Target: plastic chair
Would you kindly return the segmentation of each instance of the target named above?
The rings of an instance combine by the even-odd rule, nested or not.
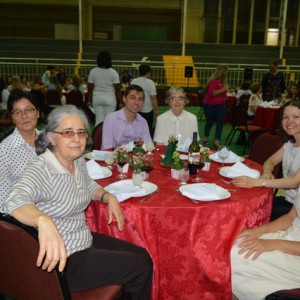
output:
[[[252,94],[244,94],[240,96],[238,101],[238,105],[239,105],[247,111],[249,106],[249,102],[251,95]]]
[[[277,135],[270,133],[261,133],[256,139],[253,144],[249,154],[249,159],[250,159],[262,165],[269,157],[282,147],[283,143],[280,137]],[[278,165],[274,167],[273,174],[275,178],[281,178],[282,172],[282,166],[283,165],[279,164]]]
[[[248,123],[248,115],[246,110],[240,105],[232,105],[231,108],[230,112],[230,116],[232,127],[232,129],[228,135],[225,143],[230,146],[231,143],[237,131],[242,132],[244,132],[246,136],[246,142],[244,148],[243,153],[245,153],[246,149],[251,147],[251,141],[253,137],[253,134],[256,134],[264,132],[264,130],[262,127],[249,124]]]
[[[283,290],[275,292],[270,295],[269,294],[266,298],[266,300],[300,300],[300,289],[294,289],[292,290]]]
[[[72,104],[79,108],[83,109],[85,107],[86,103],[84,101],[84,97],[82,93],[78,90],[73,90],[66,94],[66,104]]]
[[[5,110],[4,113],[1,114],[0,119],[0,141],[4,139],[10,132],[11,134],[12,128],[13,130],[15,126],[10,118],[7,110]]]
[[[48,107],[51,108],[58,107],[56,106],[61,106],[61,97],[60,93],[56,90],[48,90],[45,95],[45,99]]]
[[[121,285],[106,286],[94,289],[70,293],[65,277],[56,269],[49,273],[37,267],[36,262],[39,249],[38,237],[38,233],[35,228],[22,224],[12,217],[6,214],[0,213],[0,260],[1,264],[0,281],[0,294],[9,296],[19,300],[48,300],[83,300],[94,300],[98,299],[105,300],[114,300],[120,293],[122,289]]]
[[[103,122],[101,122],[95,127],[92,134],[93,144],[92,149],[99,150],[101,150],[102,140],[102,134]]]

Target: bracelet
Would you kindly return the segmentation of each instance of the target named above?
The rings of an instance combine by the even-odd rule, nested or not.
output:
[[[106,191],[103,193],[102,194],[100,199],[103,204],[104,202],[104,196],[105,194],[109,194],[110,193]]]
[[[262,188],[263,187],[266,187],[267,183],[265,179],[263,179],[261,183]]]

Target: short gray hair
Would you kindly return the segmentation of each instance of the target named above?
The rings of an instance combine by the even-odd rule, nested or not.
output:
[[[47,124],[43,132],[39,134],[39,135],[35,143],[35,150],[38,155],[44,153],[48,149],[53,152],[53,147],[50,141],[47,136],[47,132],[53,133],[59,126],[65,116],[70,115],[75,115],[79,117],[83,121],[85,128],[86,132],[88,133],[87,144],[91,143],[90,132],[90,127],[88,119],[84,112],[80,109],[73,105],[63,105],[65,106],[60,106],[53,109],[49,115],[47,119]]]
[[[173,92],[174,93],[182,93],[185,98],[185,104],[187,104],[189,102],[187,98],[186,94],[183,88],[175,86],[171,86],[167,92],[166,98],[165,101],[166,104],[169,104],[169,100]]]

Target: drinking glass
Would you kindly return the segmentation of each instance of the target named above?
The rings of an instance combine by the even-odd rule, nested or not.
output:
[[[198,183],[203,181],[202,178],[199,177],[199,170],[201,170],[205,165],[205,163],[203,159],[203,155],[200,155],[200,159],[199,162],[192,162],[193,167],[195,167],[197,171],[196,176],[192,181]]]
[[[125,154],[120,155],[116,157],[115,156],[115,160],[116,164],[120,167],[118,169],[120,174],[118,176],[119,179],[123,179],[128,177],[123,173],[123,168],[125,164],[129,162],[129,154],[127,153],[123,153]]]
[[[189,179],[189,170],[187,169],[183,169],[179,171],[179,176],[180,184],[182,185],[187,184],[187,183]]]
[[[154,157],[151,155],[145,155],[143,161],[143,165],[141,169],[141,170],[147,174],[147,176],[145,176],[145,180],[147,181],[149,174],[153,169],[154,167]]]
[[[106,164],[109,169],[113,169],[114,158],[113,157],[112,153],[106,153],[104,157],[104,160]]]
[[[218,151],[218,155],[222,162],[222,167],[224,167],[224,162],[230,155],[230,150],[229,146],[225,145],[221,145],[220,147],[219,145]]]
[[[140,187],[141,187],[141,184],[142,186],[144,180],[143,179],[143,174],[142,176],[141,172],[138,172],[134,171],[132,175],[132,181],[133,185]]]

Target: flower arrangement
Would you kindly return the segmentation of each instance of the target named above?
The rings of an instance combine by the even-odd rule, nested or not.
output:
[[[144,164],[144,154],[143,152],[139,152],[137,153],[132,155],[130,162],[130,166],[132,167],[134,171],[138,172],[141,171],[142,168]]]
[[[134,144],[135,146],[132,150],[135,155],[139,153],[145,153],[145,151],[142,146],[143,146],[144,142],[141,138],[137,138],[139,139],[134,140]]]
[[[201,145],[200,149],[200,153],[203,157],[203,161],[206,162],[210,162],[210,158],[209,157],[210,153],[210,149],[207,147],[202,147]]]
[[[171,166],[173,169],[180,170],[186,167],[187,164],[180,159],[180,153],[178,151],[174,151],[172,155],[172,161]]]
[[[117,147],[113,152],[113,156],[116,162],[117,161],[128,161],[129,151],[126,147],[120,146],[122,147]]]

